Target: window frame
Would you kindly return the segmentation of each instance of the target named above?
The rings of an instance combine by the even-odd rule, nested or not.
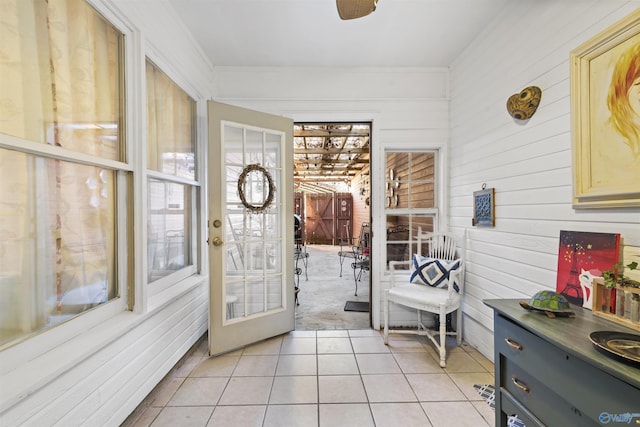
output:
[[[203,198],[206,190],[203,179],[206,175],[204,144],[202,142],[206,133],[202,125],[202,108],[207,106],[202,102],[203,97],[197,93],[189,83],[176,74],[163,57],[152,51],[147,51],[142,66],[142,71],[145,76],[143,81],[144,103],[144,120],[142,125],[144,134],[144,141],[139,160],[143,186],[143,197],[139,199],[144,220],[143,231],[143,264],[141,275],[145,290],[143,303],[144,307],[143,311],[148,308],[149,301],[161,297],[163,293],[179,283],[209,270],[205,265],[205,256],[206,245],[202,244],[204,214],[202,214]],[[163,73],[179,88],[194,101],[192,129],[194,134],[194,147],[195,169],[194,180],[154,170],[148,168],[147,159],[147,150],[148,146],[147,135],[147,104],[148,103],[146,73],[147,62]],[[147,257],[148,249],[148,237],[147,226],[149,219],[149,212],[147,199],[150,179],[168,183],[175,183],[187,186],[192,190],[189,198],[191,205],[191,225],[190,229],[192,264],[186,266],[152,282],[148,281],[149,266]]]
[[[116,296],[108,301],[52,326],[36,330],[2,346],[0,353],[4,370],[10,370],[25,363],[25,354],[29,355],[29,360],[37,359],[41,355],[56,350],[60,345],[94,328],[104,324],[130,309],[133,283],[131,281],[134,251],[129,244],[132,221],[127,207],[134,201],[131,184],[135,169],[132,159],[131,128],[130,124],[134,117],[135,102],[130,95],[133,91],[135,77],[129,78],[132,70],[131,66],[136,52],[133,32],[124,22],[100,1],[94,0],[86,0],[84,2],[121,34],[120,66],[120,105],[122,114],[120,118],[121,132],[120,143],[122,152],[119,160],[109,159],[5,134],[0,134],[0,148],[16,151],[41,158],[64,161],[82,165],[97,167],[114,171],[115,179],[115,208],[114,212],[115,230],[115,264]]]
[[[433,218],[433,226],[434,232],[446,229],[445,220],[446,216],[444,198],[446,185],[444,181],[445,173],[445,164],[444,159],[446,150],[444,144],[429,144],[410,143],[399,145],[387,145],[382,147],[380,164],[379,168],[383,190],[378,198],[381,208],[382,224],[376,228],[382,237],[379,247],[381,255],[380,265],[386,266],[382,269],[382,276],[389,276],[387,247],[390,241],[387,240],[386,221],[388,216],[429,216]],[[399,208],[386,206],[385,200],[386,196],[385,191],[387,179],[386,172],[387,168],[386,161],[388,153],[434,153],[434,208]],[[409,248],[409,257],[412,257],[412,248],[415,243],[415,237],[410,234],[408,238]]]

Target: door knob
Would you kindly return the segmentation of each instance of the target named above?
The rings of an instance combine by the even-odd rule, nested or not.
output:
[[[214,237],[212,241],[213,245],[217,247],[222,245],[224,243],[222,239],[218,237]]]

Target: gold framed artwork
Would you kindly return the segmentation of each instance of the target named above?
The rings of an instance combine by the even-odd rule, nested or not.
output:
[[[590,208],[611,208],[640,207],[640,10],[637,10],[575,49],[571,53],[571,107],[573,142],[573,207],[577,209]]]

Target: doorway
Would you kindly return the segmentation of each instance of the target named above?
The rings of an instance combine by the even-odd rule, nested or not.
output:
[[[371,325],[371,314],[369,308],[364,311],[345,311],[348,301],[362,303],[370,307],[371,271],[367,262],[366,269],[349,259],[344,263],[341,275],[339,251],[350,250],[356,243],[362,224],[371,224],[370,195],[370,157],[372,124],[368,122],[299,122],[294,124],[294,213],[301,224],[300,234],[306,262],[298,272],[299,304],[296,311],[296,329],[334,329],[367,328]],[[358,292],[355,296],[356,280]]]

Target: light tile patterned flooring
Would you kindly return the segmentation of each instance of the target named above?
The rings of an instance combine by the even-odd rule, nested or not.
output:
[[[245,426],[284,427],[294,426],[319,427],[337,426],[346,427],[371,426],[383,427],[442,426],[493,426],[493,411],[474,389],[473,384],[493,383],[493,364],[469,345],[455,347],[454,340],[447,356],[447,368],[441,368],[434,348],[426,338],[408,335],[390,335],[389,346],[385,346],[380,332],[373,330],[319,330],[315,331],[294,331],[218,357],[207,357],[207,341],[203,342],[159,384],[122,426],[127,427]]]

